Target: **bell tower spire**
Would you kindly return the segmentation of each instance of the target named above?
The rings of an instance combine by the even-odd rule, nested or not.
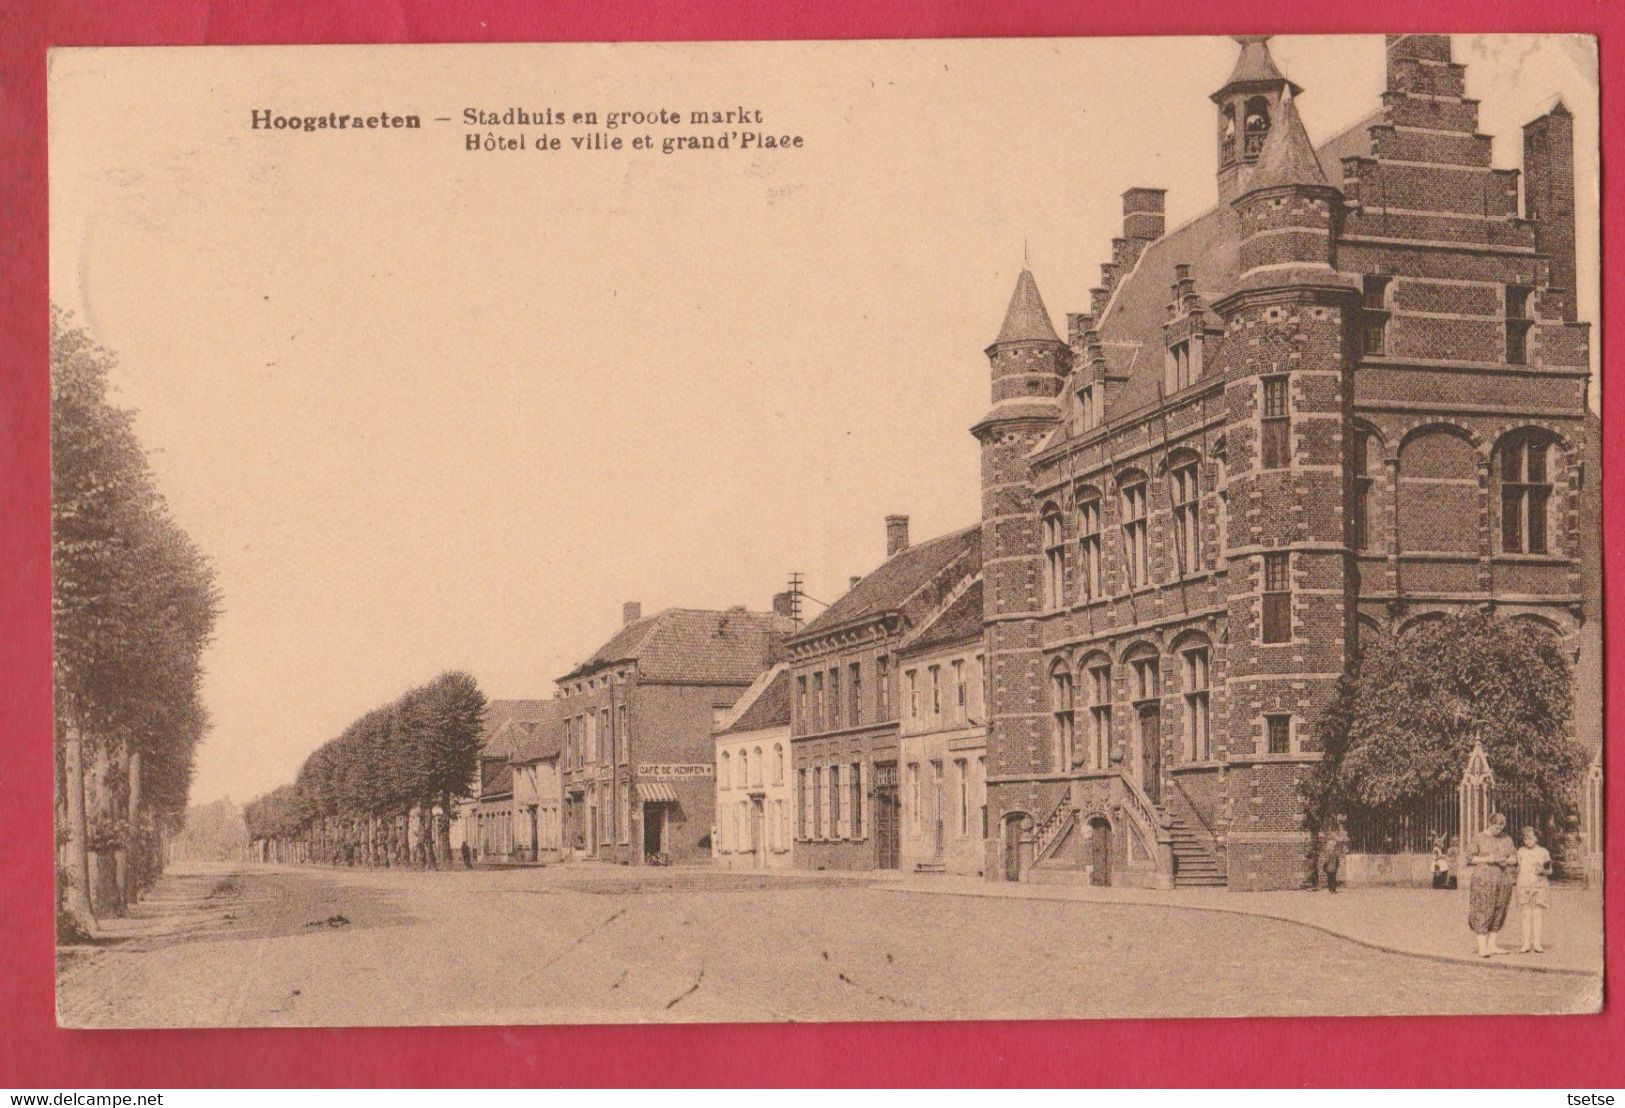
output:
[[[1245,178],[1262,153],[1266,139],[1277,121],[1283,94],[1298,95],[1303,90],[1283,75],[1271,56],[1267,44],[1270,36],[1236,36],[1241,49],[1230,77],[1211,97],[1217,108],[1218,144],[1218,186],[1220,203],[1228,203],[1243,192]]]

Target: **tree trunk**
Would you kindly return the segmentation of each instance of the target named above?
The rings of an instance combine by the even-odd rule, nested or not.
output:
[[[69,836],[68,855],[69,882],[63,906],[88,929],[94,931],[96,921],[90,900],[90,882],[84,783],[84,756],[82,732],[71,710],[66,715],[64,773],[63,787],[66,791]]]
[[[436,835],[446,867],[450,869],[454,867],[450,837],[451,799],[448,792],[443,792],[441,796],[441,814],[436,824]]]
[[[139,749],[128,750],[126,761],[128,786],[126,842],[119,856],[119,872],[121,895],[126,909],[138,900],[139,891],[137,875],[148,867],[138,855],[147,846],[138,834],[142,823],[141,802],[141,754]]]

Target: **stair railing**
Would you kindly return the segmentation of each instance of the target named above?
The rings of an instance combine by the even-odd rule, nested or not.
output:
[[[1145,852],[1153,861],[1158,871],[1171,881],[1174,870],[1171,833],[1164,827],[1161,814],[1137,782],[1127,772],[1120,772],[1119,777],[1124,787],[1125,802],[1123,809],[1136,833]]]
[[[1185,805],[1210,840],[1217,841],[1217,835],[1213,828],[1180,779],[1176,775],[1173,779],[1176,789],[1182,798]]]
[[[1036,827],[1033,836],[1033,860],[1034,864],[1044,859],[1070,826],[1076,815],[1070,804],[1070,795],[1064,795],[1054,808]]]

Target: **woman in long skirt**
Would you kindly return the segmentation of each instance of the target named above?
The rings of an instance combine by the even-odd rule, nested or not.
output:
[[[1469,901],[1469,926],[1475,934],[1478,954],[1483,957],[1506,953],[1495,938],[1504,925],[1513,890],[1513,869],[1516,865],[1516,850],[1506,830],[1507,819],[1503,813],[1492,814],[1488,827],[1474,838],[1470,858],[1471,870]]]

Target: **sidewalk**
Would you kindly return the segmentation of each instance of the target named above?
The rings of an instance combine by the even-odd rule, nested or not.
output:
[[[1334,896],[1323,891],[1231,892],[1223,888],[1195,888],[1168,890],[998,882],[973,877],[911,875],[872,887],[883,890],[912,893],[1153,906],[1257,916],[1307,926],[1381,950],[1439,960],[1573,974],[1601,975],[1603,964],[1603,905],[1601,889],[1553,888],[1545,925],[1544,954],[1513,954],[1483,959],[1474,954],[1474,938],[1467,926],[1467,890],[1443,891],[1422,888],[1344,887]],[[1520,915],[1514,905],[1499,940],[1503,947],[1516,948],[1520,943]]]

